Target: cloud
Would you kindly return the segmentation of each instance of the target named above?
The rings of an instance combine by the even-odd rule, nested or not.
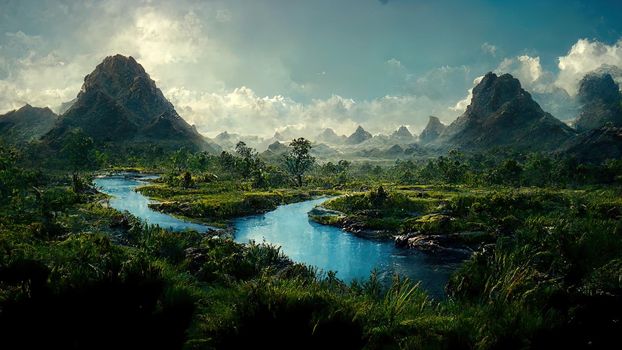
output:
[[[377,0],[383,5],[384,5],[388,4],[389,0]]]
[[[53,107],[63,101],[73,98],[79,89],[84,73],[79,67],[84,63],[84,56],[77,56],[70,59],[55,50],[49,51],[45,50],[42,37],[29,35],[19,31],[14,33],[4,33],[5,38],[3,47],[3,54],[0,58],[0,111],[6,111],[19,108],[27,103],[38,106],[46,106]]]
[[[350,134],[359,123],[371,132],[382,133],[390,132],[401,125],[411,125],[414,130],[421,130],[425,125],[428,115],[433,114],[448,117],[444,104],[433,101],[426,97],[414,96],[386,96],[376,99],[359,101],[334,95],[326,99],[316,99],[308,103],[302,103],[281,95],[260,97],[249,87],[240,87],[224,93],[208,93],[179,88],[168,89],[165,93],[183,117],[191,123],[195,124],[200,131],[212,137],[222,131],[236,132],[249,135],[270,136],[277,130],[292,129],[299,130],[303,136],[314,136],[324,128],[331,127],[339,133]]]
[[[481,46],[482,51],[483,51],[486,53],[491,55],[492,56],[496,56],[497,48],[496,46],[487,42],[484,42]]]
[[[540,57],[533,57],[526,55],[522,55],[514,58],[505,58],[494,71],[501,73],[509,73],[520,80],[522,84],[526,86],[533,84],[543,76],[543,70],[540,61]]]
[[[479,76],[473,80],[473,87],[469,88],[467,92],[467,96],[463,99],[457,102],[454,106],[448,108],[452,111],[458,112],[461,113],[465,112],[467,107],[470,103],[473,95],[473,89],[476,85],[480,83],[484,76]]]
[[[405,68],[399,60],[395,58],[392,58],[388,60],[387,59],[386,63],[389,67],[397,69],[403,69]]]
[[[207,45],[207,37],[203,32],[203,26],[197,15],[190,11],[178,19],[164,14],[153,8],[145,8],[136,12],[133,24],[113,36],[108,45],[108,52],[126,52],[133,55],[145,66],[153,69],[160,65],[175,63],[196,63],[203,53],[204,49]]]
[[[622,68],[622,39],[615,43],[610,45],[597,41],[591,41],[587,39],[580,39],[571,47],[567,54],[558,58],[558,63],[559,73],[555,81],[555,85],[565,90],[571,95],[575,95],[578,89],[578,82],[588,73],[604,66],[610,66]],[[622,83],[619,77],[617,83]]]

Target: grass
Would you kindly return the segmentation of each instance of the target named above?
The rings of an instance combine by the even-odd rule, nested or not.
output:
[[[0,327],[5,333],[0,343],[30,347],[92,347],[91,339],[100,339],[101,347],[155,347],[199,349],[249,347],[296,348],[451,349],[604,348],[617,340],[622,329],[619,321],[622,308],[622,189],[615,187],[586,188],[579,190],[445,186],[387,186],[384,195],[377,190],[347,195],[329,201],[326,206],[365,221],[372,226],[437,234],[479,229],[490,238],[454,274],[447,285],[448,299],[434,301],[414,282],[397,278],[386,288],[373,274],[365,281],[345,284],[330,273],[318,274],[313,268],[292,262],[276,247],[259,243],[244,245],[191,232],[171,232],[147,225],[132,217],[98,205],[99,196],[73,193],[61,180],[45,183],[39,196],[29,188],[13,191],[12,199],[0,202]],[[211,209],[215,219],[243,213],[250,206],[267,207],[327,193],[310,188],[260,191],[225,181],[184,189],[155,184],[141,189],[150,196],[175,203],[177,207],[203,217]]]
[[[334,195],[341,192],[333,190],[310,188],[294,188],[262,190],[253,189],[245,185],[231,181],[218,181],[209,183],[202,183],[187,189],[159,183],[138,188],[141,193],[159,202],[151,207],[157,210],[219,226],[226,226],[228,221],[233,218],[261,213],[275,209],[278,205],[298,202],[323,196]]]

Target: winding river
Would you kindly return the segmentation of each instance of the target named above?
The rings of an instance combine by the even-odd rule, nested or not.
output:
[[[312,208],[327,199],[326,198],[279,206],[276,210],[264,214],[234,219],[235,241],[246,244],[249,240],[269,243],[279,246],[285,254],[295,261],[314,266],[323,271],[336,271],[338,277],[345,281],[366,279],[372,270],[376,270],[380,279],[386,282],[396,273],[421,282],[422,286],[433,296],[442,298],[444,286],[449,276],[456,268],[461,261],[461,257],[447,256],[434,256],[412,250],[397,249],[391,241],[378,241],[360,238],[335,227],[318,224],[309,220],[307,214]],[[112,175],[94,179],[94,183],[101,192],[111,195],[110,206],[121,211],[127,211],[149,223],[176,231],[193,230],[203,232],[211,227],[178,219],[172,216],[152,210],[148,205],[151,201],[134,189],[155,177],[149,176]]]

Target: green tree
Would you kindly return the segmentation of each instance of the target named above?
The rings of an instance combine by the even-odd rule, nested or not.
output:
[[[254,169],[253,169],[256,162],[257,155],[253,148],[247,146],[243,141],[239,141],[236,145],[235,150],[237,154],[241,158],[241,162],[239,164],[239,170],[241,175],[245,178],[250,176]]]
[[[172,153],[170,160],[174,171],[178,173],[188,168],[189,160],[191,155],[187,148],[183,147]]]
[[[79,172],[93,166],[95,162],[94,158],[95,146],[92,138],[87,135],[81,129],[77,128],[70,131],[64,141],[61,153],[66,158],[70,165],[72,170],[72,176],[73,188],[75,192],[81,191],[82,187],[79,176]]]
[[[309,154],[312,147],[310,141],[303,138],[293,139],[290,145],[291,149],[285,156],[285,165],[288,172],[295,177],[298,188],[303,186],[303,175],[315,164],[315,158]]]

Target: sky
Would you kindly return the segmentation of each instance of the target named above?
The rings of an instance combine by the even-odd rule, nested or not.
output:
[[[263,136],[288,129],[311,135],[326,127],[348,135],[359,125],[373,133],[387,133],[404,124],[415,133],[424,128],[429,115],[436,115],[447,124],[462,113],[470,101],[470,90],[482,75],[490,71],[513,74],[546,110],[561,119],[573,118],[571,103],[579,81],[585,74],[603,66],[615,73],[615,79],[622,83],[622,1],[498,1],[366,0],[229,0],[224,1],[196,0],[162,1],[98,0],[73,1],[65,0],[0,0],[0,114],[28,104],[48,107],[57,111],[60,105],[75,98],[85,77],[104,57],[118,53],[132,56],[141,63],[183,117],[208,136],[224,131]]]

